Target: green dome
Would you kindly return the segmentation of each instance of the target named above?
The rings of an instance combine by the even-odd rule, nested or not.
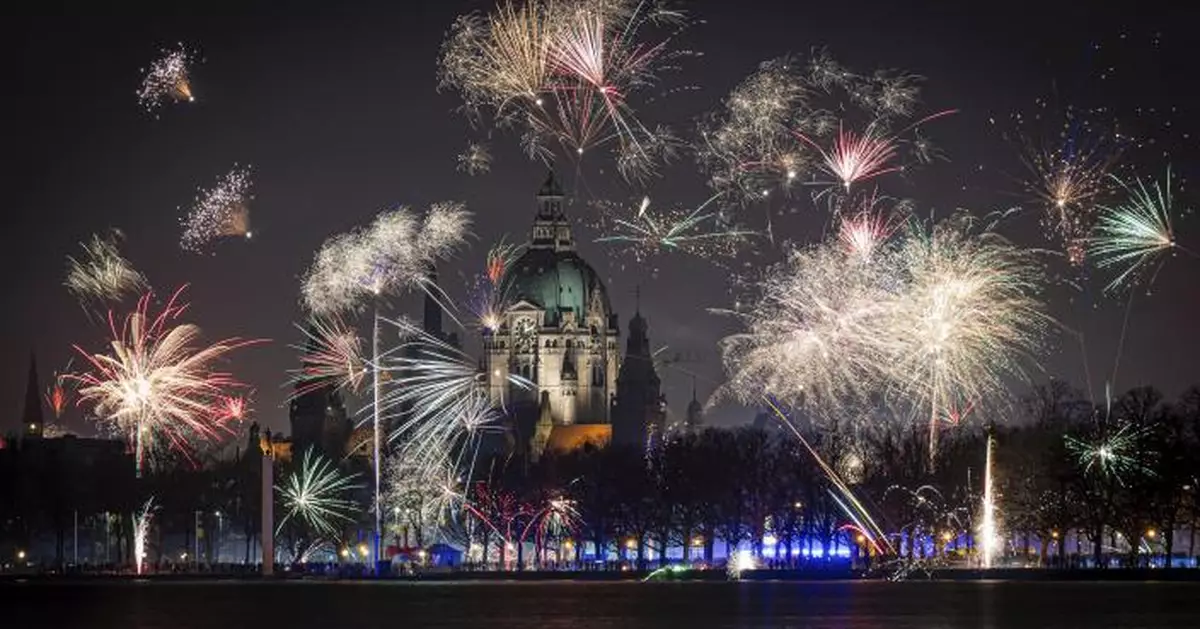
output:
[[[545,321],[547,325],[558,325],[561,321],[560,312],[573,311],[579,325],[583,325],[593,291],[598,291],[603,310],[602,315],[606,321],[611,309],[603,282],[591,266],[573,251],[557,251],[547,248],[535,248],[527,251],[509,267],[501,286],[501,293],[508,305],[524,299],[545,309]]]

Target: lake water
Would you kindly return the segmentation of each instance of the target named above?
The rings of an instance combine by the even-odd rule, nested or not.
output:
[[[533,629],[708,627],[752,628],[771,627],[861,629],[933,629],[965,627],[995,629],[1200,627],[1200,583],[905,582],[723,583],[469,582],[465,583],[343,582],[140,582],[57,584],[52,583],[0,584],[0,626],[20,628],[75,627],[137,629],[230,629],[254,625],[279,629],[399,627],[509,627]]]

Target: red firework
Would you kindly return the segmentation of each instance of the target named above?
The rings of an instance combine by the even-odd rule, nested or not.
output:
[[[119,326],[111,311],[109,317],[111,339],[107,353],[89,353],[76,345],[76,349],[85,360],[89,371],[68,376],[78,383],[79,403],[91,402],[96,420],[107,428],[124,436],[136,446],[136,463],[139,475],[147,448],[166,447],[188,456],[199,442],[213,441],[230,432],[223,402],[229,390],[245,386],[230,374],[215,368],[233,350],[265,341],[230,338],[205,347],[199,344],[200,330],[196,325],[176,322],[187,308],[177,300],[185,287],[180,287],[157,316],[150,316],[150,293],[141,298],[136,309]]]

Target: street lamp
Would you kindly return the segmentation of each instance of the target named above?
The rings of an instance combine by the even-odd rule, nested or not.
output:
[[[199,569],[199,563],[200,559],[199,546],[200,522],[200,518],[202,511],[196,510],[194,513],[194,560],[197,572]]]
[[[218,510],[214,512],[218,522],[218,528],[217,535],[213,541],[215,549],[215,560],[217,564],[221,564],[221,547],[223,528],[223,516],[222,511]]]

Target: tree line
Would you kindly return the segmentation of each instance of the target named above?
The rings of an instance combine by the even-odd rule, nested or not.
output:
[[[828,559],[840,549],[856,560],[971,561],[977,555],[988,433],[974,417],[943,428],[935,466],[929,463],[924,425],[809,422],[798,412],[797,427],[850,492],[848,496],[797,438],[774,422],[740,428],[681,431],[666,435],[654,448],[588,447],[531,461],[521,457],[499,456],[478,460],[471,475],[414,502],[389,503],[388,542],[400,547],[450,542],[492,568],[534,568],[619,560],[644,569],[671,561],[718,563],[740,548],[766,560],[789,563],[800,557]],[[1035,387],[1008,418],[994,427],[994,485],[1004,556],[1028,564],[1144,565],[1155,558],[1195,556],[1195,528],[1200,522],[1200,387],[1169,401],[1153,387],[1135,388],[1110,400],[1093,401],[1064,383],[1055,380]],[[127,456],[119,459],[126,467],[85,465],[46,454],[32,457],[11,443],[0,451],[0,549],[6,556],[49,537],[54,552],[40,561],[62,565],[72,557],[70,538],[77,521],[90,532],[93,561],[118,564],[130,562],[131,515],[148,494],[157,497],[155,552],[169,558],[199,547],[202,561],[213,561],[215,534],[225,536],[225,561],[256,562],[261,508],[260,449],[247,445],[231,457],[160,462],[144,479],[135,479]],[[363,507],[326,539],[296,526],[280,533],[281,561],[295,561],[320,542],[334,555],[365,536],[371,525],[369,489],[362,486],[346,497]],[[886,537],[873,543],[851,517],[852,499],[879,524]],[[369,483],[369,462],[353,457],[338,462],[344,472]],[[276,465],[277,481],[299,464],[300,455]]]

